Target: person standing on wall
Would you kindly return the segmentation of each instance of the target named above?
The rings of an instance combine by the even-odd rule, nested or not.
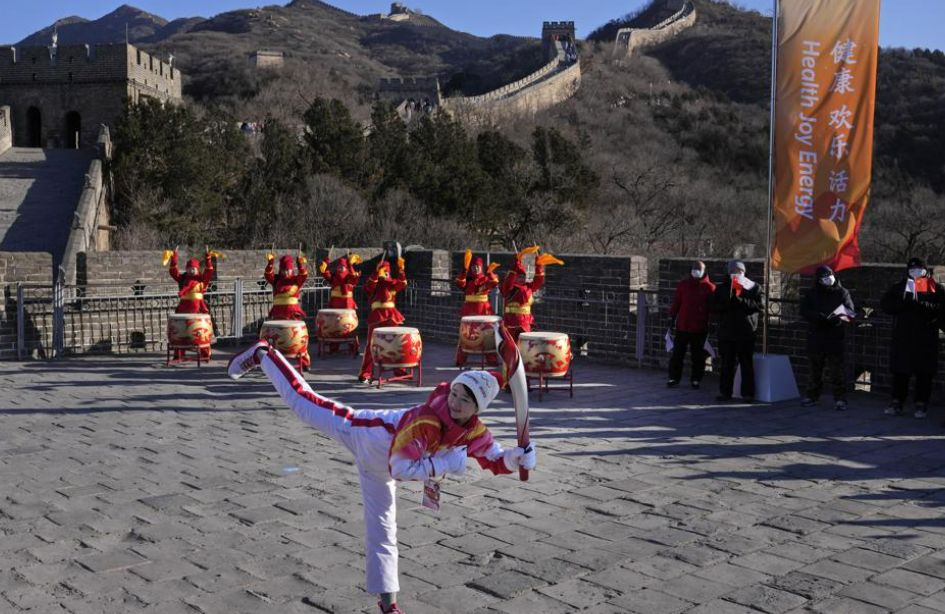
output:
[[[399,326],[406,320],[396,306],[396,295],[407,288],[407,280],[405,272],[405,260],[398,256],[397,263],[398,275],[393,276],[389,262],[383,259],[377,264],[375,272],[365,281],[364,290],[371,304],[371,311],[368,318],[367,342],[358,381],[364,383],[371,381],[374,366],[372,354],[372,340],[374,328]],[[396,375],[404,374],[404,370],[396,370]]]
[[[939,327],[942,323],[942,310],[945,305],[945,289],[934,280],[923,260],[913,257],[908,261],[906,278],[892,285],[881,299],[881,309],[895,318],[890,350],[890,365],[893,377],[892,404],[884,411],[888,415],[903,415],[910,377],[915,376],[915,418],[926,418],[933,377],[937,371]]]
[[[720,382],[720,393],[716,399],[719,403],[732,400],[736,363],[741,369],[741,395],[744,400],[750,402],[754,401],[755,389],[753,358],[756,332],[758,324],[758,314],[762,309],[763,293],[759,284],[747,278],[745,265],[741,261],[733,260],[728,263],[729,278],[717,286],[710,301],[710,310],[718,316],[718,351],[721,363]]]
[[[688,347],[690,352],[692,366],[690,380],[692,388],[698,389],[705,371],[705,355],[704,348],[707,336],[709,319],[709,299],[717,287],[706,276],[705,264],[700,260],[693,263],[689,275],[677,284],[670,312],[675,332],[672,354],[669,363],[668,387],[675,387],[681,380],[684,359]]]
[[[803,298],[800,307],[801,316],[808,322],[807,348],[810,373],[806,395],[801,402],[802,407],[816,406],[823,387],[823,374],[826,366],[837,411],[847,410],[846,389],[843,378],[844,345],[845,329],[854,316],[855,310],[849,291],[843,287],[829,266],[819,266],[816,271],[814,285]]]

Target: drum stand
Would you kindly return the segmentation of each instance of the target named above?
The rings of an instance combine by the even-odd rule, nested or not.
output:
[[[211,345],[201,346],[192,345],[188,346],[173,346],[168,345],[166,356],[166,366],[173,364],[180,364],[194,360],[187,358],[187,351],[196,352],[196,363],[199,368],[202,362],[209,362],[210,358],[209,353]],[[205,347],[208,351],[208,355],[206,359],[202,357],[201,352]],[[174,353],[178,351],[182,352],[180,358],[173,358]]]
[[[383,365],[375,362],[374,367],[376,375],[372,374],[372,380],[377,380],[378,389],[381,389],[382,384],[400,381],[407,381],[416,379],[416,387],[422,386],[422,364],[418,363],[416,367],[409,368],[399,367],[386,367]],[[401,375],[396,375],[386,378],[382,377],[385,370],[395,372],[399,370],[409,371],[409,373]],[[413,377],[416,373],[416,378]]]
[[[324,345],[335,344],[339,346],[350,345],[350,351],[353,359],[359,357],[360,347],[360,341],[356,334],[346,338],[330,338],[316,337],[317,345],[317,356],[321,357],[326,353],[324,349]]]
[[[464,370],[475,369],[472,367],[468,366],[468,357],[478,355],[480,359],[480,370],[485,370],[489,367],[493,367],[497,368],[501,358],[497,350],[493,350],[482,352],[471,352],[463,350],[467,357],[467,362],[459,370]],[[493,365],[487,365],[487,358],[490,354],[496,357],[496,363]]]
[[[551,390],[568,390],[570,398],[573,398],[573,384],[574,378],[573,365],[570,365],[567,372],[562,377],[548,377],[543,371],[539,371],[537,378],[533,376],[526,376],[526,381],[529,382],[529,391],[531,391],[530,382],[536,379],[538,380],[538,401],[542,400],[542,392],[548,392]],[[554,379],[567,379],[569,384],[553,387],[549,387],[549,381]]]

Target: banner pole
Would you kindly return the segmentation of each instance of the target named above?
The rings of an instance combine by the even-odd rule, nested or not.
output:
[[[766,242],[764,280],[764,288],[765,292],[763,326],[763,342],[762,347],[763,355],[767,355],[768,349],[768,324],[770,313],[770,298],[772,290],[770,284],[771,272],[772,232],[774,187],[774,157],[775,137],[777,74],[779,0],[773,0],[772,29],[771,74],[769,145],[768,193],[766,228]]]

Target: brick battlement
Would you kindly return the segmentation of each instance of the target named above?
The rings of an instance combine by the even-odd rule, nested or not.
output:
[[[95,146],[100,124],[111,125],[121,114],[127,103],[137,103],[143,98],[151,98],[166,102],[178,101],[181,97],[183,75],[169,63],[132,45],[125,44],[77,45],[46,46],[0,47],[0,99],[11,107],[14,146],[55,147]]]
[[[171,65],[154,56],[131,45],[119,44],[97,45],[64,45],[56,47],[33,46],[0,48],[0,85],[86,83],[98,83],[130,80],[173,97],[179,97],[181,89],[181,73]]]
[[[438,90],[440,85],[437,77],[388,77],[379,79],[379,85],[381,89],[395,90],[400,89],[407,89],[430,88]]]

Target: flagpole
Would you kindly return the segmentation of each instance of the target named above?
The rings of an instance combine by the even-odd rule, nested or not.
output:
[[[771,281],[772,226],[773,214],[774,184],[774,157],[775,135],[776,108],[778,41],[779,0],[773,0],[772,31],[771,74],[769,149],[768,187],[768,196],[766,226],[766,243],[764,281],[765,296],[763,326],[763,354],[767,356],[768,348],[768,328],[770,311]]]

